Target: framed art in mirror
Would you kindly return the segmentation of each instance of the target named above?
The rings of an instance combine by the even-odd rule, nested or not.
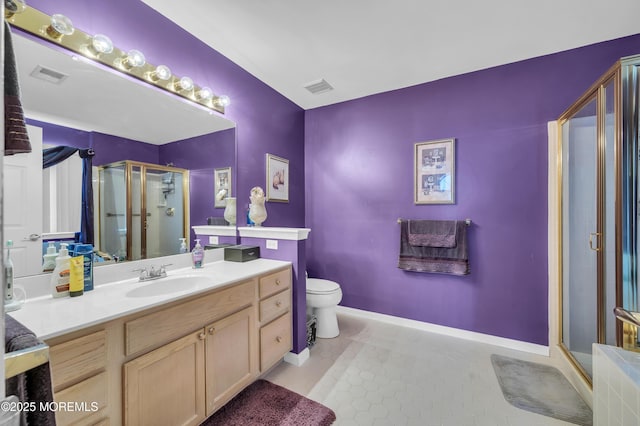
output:
[[[414,174],[414,204],[455,204],[455,139],[446,139],[416,143],[414,151],[414,159],[415,163]]]
[[[226,203],[227,198],[232,196],[231,189],[232,188],[231,181],[231,167],[224,168],[218,168],[214,169],[214,181],[215,183],[214,187],[215,199],[214,208],[222,208],[226,207],[227,201]]]
[[[266,201],[289,202],[289,160],[270,154],[266,154]]]

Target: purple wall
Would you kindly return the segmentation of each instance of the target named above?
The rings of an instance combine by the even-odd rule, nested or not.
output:
[[[546,56],[308,111],[305,126],[306,226],[313,229],[307,242],[309,275],[339,281],[344,295],[342,305],[544,345],[548,344],[547,215],[547,122],[556,118],[620,57],[640,53],[640,35]],[[473,219],[469,232],[471,275],[463,277],[405,272],[396,268],[399,246],[398,218],[449,219]],[[451,137],[456,138],[456,205],[413,205],[414,143]]]
[[[27,119],[27,123],[43,128],[43,144],[64,145],[80,148],[86,148],[93,147],[95,151],[93,162],[94,167],[128,159],[129,160],[153,163],[157,164],[159,156],[158,150],[158,146],[105,134],[74,129],[45,122],[35,120]]]
[[[236,133],[234,128],[223,131],[175,142],[160,146],[160,164],[172,162],[175,167],[190,169],[190,225],[207,225],[207,218],[211,216],[222,217],[225,209],[214,207],[214,168],[232,167],[232,195],[236,196],[237,187],[236,176]],[[195,239],[195,233],[191,230],[190,242]]]
[[[248,204],[250,188],[257,185],[265,187],[265,153],[271,153],[290,160],[290,203],[268,203],[269,216],[265,226],[303,226],[304,219],[304,111],[229,60],[138,0],[59,0],[55,2],[44,0],[30,0],[29,5],[49,14],[62,13],[70,17],[76,27],[88,33],[102,33],[108,35],[118,47],[125,51],[134,48],[143,52],[150,63],[167,64],[176,75],[189,75],[198,85],[211,87],[215,91],[229,96],[232,103],[227,109],[226,118],[236,122],[238,143],[237,158],[239,166],[236,195],[238,199],[239,217],[244,214],[244,205]]]
[[[159,155],[158,146],[146,143],[123,138],[116,136],[93,132],[92,135],[93,141],[92,146],[95,152],[93,164],[97,166],[125,160],[145,162],[155,164],[159,164]]]

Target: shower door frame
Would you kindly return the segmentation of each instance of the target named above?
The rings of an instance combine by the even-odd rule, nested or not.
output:
[[[189,232],[189,171],[185,169],[148,163],[126,160],[126,167],[127,213],[127,230],[132,229],[133,221],[132,202],[133,198],[131,182],[134,167],[139,167],[140,175],[140,199],[141,235],[141,259],[147,259],[147,213],[146,182],[146,173],[148,169],[164,172],[176,172],[182,174],[182,185],[183,195],[182,199],[183,209],[183,236],[188,238]],[[133,234],[127,231],[127,258],[133,251]]]
[[[124,170],[126,206],[126,246],[127,260],[132,260],[131,258],[133,251],[133,235],[131,231],[133,228],[133,213],[132,202],[133,198],[132,187],[132,179],[134,168],[138,168],[140,175],[140,193],[141,239],[141,259],[147,259],[146,240],[146,219],[147,215],[146,196],[146,173],[147,169],[155,170],[165,172],[176,172],[182,174],[182,185],[183,195],[182,199],[183,219],[183,236],[188,239],[189,233],[190,218],[189,203],[190,198],[189,189],[189,170],[180,168],[130,160],[124,160],[97,167],[101,169],[124,166]],[[101,227],[100,220],[100,213],[98,213],[98,231]]]
[[[614,143],[615,226],[615,290],[616,306],[622,306],[621,284],[622,280],[622,223],[622,175],[621,170],[622,158],[621,79],[620,75],[621,63],[619,60],[604,74],[576,101],[558,118],[558,146],[557,157],[558,179],[558,215],[559,219],[558,252],[559,259],[558,292],[559,307],[558,336],[558,345],[563,353],[588,384],[592,387],[592,378],[564,343],[563,292],[564,265],[563,250],[564,225],[563,220],[563,125],[590,102],[596,99],[597,145],[596,162],[596,234],[597,238],[596,279],[597,294],[596,299],[597,343],[604,343],[606,336],[606,323],[605,252],[602,248],[605,240],[605,148],[606,139],[605,130],[606,109],[605,98],[605,87],[613,81],[614,91]],[[622,331],[619,321],[616,325],[616,340],[620,346]]]

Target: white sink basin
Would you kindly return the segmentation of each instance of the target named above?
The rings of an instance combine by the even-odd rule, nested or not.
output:
[[[131,297],[149,297],[181,292],[194,289],[199,286],[205,286],[211,282],[209,278],[197,275],[179,275],[175,276],[171,276],[143,283],[134,284],[136,287],[126,293],[126,296]]]

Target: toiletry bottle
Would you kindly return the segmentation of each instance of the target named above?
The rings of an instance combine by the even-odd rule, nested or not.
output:
[[[201,245],[200,244],[200,239],[195,239],[196,243],[194,249],[192,250],[192,254],[193,268],[202,268],[204,255],[204,251]]]
[[[80,296],[84,294],[84,255],[79,255],[69,259],[69,293],[70,297],[75,297]]]
[[[186,243],[186,238],[181,238],[179,239],[181,242],[179,252],[180,253],[187,253],[188,251],[188,249]]]
[[[14,278],[13,263],[10,256],[10,252],[13,245],[12,240],[8,240],[6,244],[7,250],[7,255],[4,261],[5,285],[4,304],[10,304],[13,300],[13,282]]]
[[[83,267],[84,287],[84,291],[90,291],[94,289],[93,282],[93,244],[76,244],[75,249],[75,256],[83,255]]]
[[[247,207],[246,214],[247,222],[247,226],[250,227],[255,225],[255,223],[251,220],[250,215],[250,209],[248,204]]]
[[[55,260],[58,254],[55,246],[55,242],[51,241],[48,244],[47,251],[43,258],[43,272],[52,272],[55,267]]]
[[[61,243],[60,246],[61,247],[57,258],[56,259],[56,265],[51,277],[51,289],[53,297],[61,297],[69,295],[70,271],[70,256],[69,256],[66,243]]]

